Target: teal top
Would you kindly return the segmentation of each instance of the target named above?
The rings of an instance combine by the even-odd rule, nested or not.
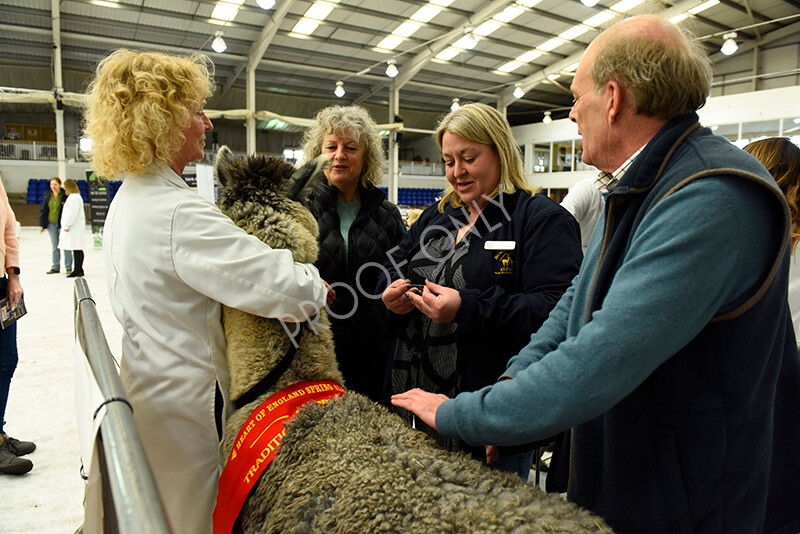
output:
[[[340,233],[344,242],[345,254],[348,255],[348,241],[349,231],[356,218],[361,206],[361,198],[350,202],[337,201],[337,211],[340,223],[339,226]]]

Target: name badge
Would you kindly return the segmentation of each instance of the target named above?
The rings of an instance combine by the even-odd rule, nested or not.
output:
[[[486,241],[484,245],[485,250],[514,250],[516,246],[516,241]]]

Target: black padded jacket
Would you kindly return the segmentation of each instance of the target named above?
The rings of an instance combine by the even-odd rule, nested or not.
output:
[[[393,334],[387,311],[375,289],[381,278],[387,277],[381,265],[387,258],[387,252],[399,243],[405,232],[405,227],[397,207],[387,200],[383,192],[378,189],[360,188],[361,207],[349,231],[347,254],[339,228],[340,222],[337,211],[338,189],[325,185],[315,189],[308,199],[307,205],[317,219],[320,229],[318,258],[315,264],[324,280],[333,286],[337,298],[330,307],[330,314],[339,365],[344,377],[346,387],[368,396],[377,402],[388,402],[388,370],[393,354]]]

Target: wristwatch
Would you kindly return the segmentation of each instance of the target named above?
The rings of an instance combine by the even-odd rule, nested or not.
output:
[[[20,273],[20,268],[18,267],[11,267],[10,270],[11,270],[11,274],[19,275]]]

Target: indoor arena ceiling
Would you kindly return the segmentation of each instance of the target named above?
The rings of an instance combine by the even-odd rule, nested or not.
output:
[[[449,110],[453,99],[505,104],[511,124],[541,121],[544,111],[551,111],[554,118],[563,117],[571,103],[569,87],[577,59],[600,30],[625,16],[645,12],[665,12],[669,18],[680,17],[705,42],[714,64],[729,59],[719,51],[728,33],[734,31],[740,51],[800,41],[800,0],[679,0],[673,4],[648,0],[602,0],[591,8],[576,0],[275,0],[275,6],[265,10],[258,5],[266,0],[223,1],[153,0],[0,0],[0,84],[33,89],[52,89],[52,80],[38,80],[34,74],[53,67],[54,26],[60,26],[61,54],[66,91],[80,92],[99,58],[119,47],[186,53],[201,51],[213,59],[222,102],[229,108],[246,108],[244,91],[249,55],[256,59],[256,91],[267,95],[268,111],[297,116],[290,102],[312,99],[388,106],[390,83],[397,84],[401,111],[439,113]],[[218,31],[228,48],[216,53],[211,46]],[[390,60],[399,71],[394,79],[385,74]],[[345,95],[338,99],[332,93],[341,80]]]

